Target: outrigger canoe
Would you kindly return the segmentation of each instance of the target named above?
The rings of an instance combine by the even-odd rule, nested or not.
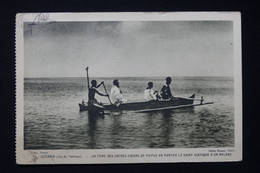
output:
[[[178,97],[174,97],[173,99],[169,100],[163,100],[144,102],[135,102],[123,103],[118,106],[111,104],[104,104],[103,106],[99,105],[89,105],[83,103],[85,102],[79,103],[80,112],[81,111],[99,112],[110,111],[122,111],[124,110],[133,111],[137,113],[158,111],[167,110],[180,108],[191,107],[208,104],[213,104],[213,102],[207,102],[203,103],[203,98],[199,99],[195,99],[195,94],[194,94],[188,98]],[[196,104],[193,104],[195,100],[200,102]]]
[[[106,104],[102,105],[96,104],[95,103],[90,105],[83,101],[79,105],[80,111],[89,111],[89,113],[97,114],[104,114],[104,111],[121,111],[125,110],[129,111],[133,111],[137,113],[158,111],[167,110],[180,108],[191,107],[208,104],[213,104],[213,102],[202,103],[204,101],[203,97],[200,99],[195,99],[195,94],[194,94],[188,98],[178,97],[174,97],[173,99],[165,100],[152,101],[140,102],[135,102],[123,103],[119,105],[113,105],[109,97],[109,95],[108,98],[111,104]],[[89,82],[88,67],[86,69],[87,77],[88,91],[89,89]],[[195,100],[201,102],[197,104],[193,104]],[[107,95],[108,95],[108,94],[105,86],[103,82],[103,85]]]

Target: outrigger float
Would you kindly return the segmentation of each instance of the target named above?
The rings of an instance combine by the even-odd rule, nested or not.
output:
[[[121,103],[120,105],[116,105],[112,104],[110,99],[108,95],[108,98],[111,104],[106,104],[102,105],[96,104],[88,105],[85,101],[81,101],[83,102],[79,104],[80,111],[88,111],[91,113],[95,113],[104,114],[104,111],[132,111],[136,113],[152,112],[157,111],[161,111],[175,109],[191,107],[205,105],[209,104],[213,104],[215,102],[204,102],[204,100],[202,96],[199,100],[195,98],[195,94],[194,94],[188,98],[180,97],[174,97],[173,99],[165,100],[151,101],[141,102],[137,102]],[[89,87],[88,67],[86,68],[87,74],[88,85]],[[103,84],[105,90],[107,94],[107,91],[105,85]],[[194,104],[194,101],[198,101],[198,103]]]

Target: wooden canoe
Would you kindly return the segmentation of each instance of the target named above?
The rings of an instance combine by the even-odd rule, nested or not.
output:
[[[105,104],[104,103],[103,108],[99,106],[99,107],[84,105],[83,103],[79,103],[80,112],[81,111],[99,111],[106,110],[111,111],[116,110],[114,111],[121,110],[128,110],[132,111],[141,112],[161,110],[172,109],[186,107],[190,107],[205,104],[211,104],[214,102],[202,103],[204,99],[195,99],[195,94],[194,94],[188,98],[176,97],[174,99],[168,100],[153,101],[145,102],[135,102],[123,103],[118,106],[109,104]],[[194,100],[198,100],[201,102],[198,104],[193,104]]]

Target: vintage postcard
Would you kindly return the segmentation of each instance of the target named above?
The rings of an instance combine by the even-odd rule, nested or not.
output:
[[[119,163],[152,163],[175,162],[215,162],[242,161],[242,90],[241,47],[241,18],[239,12],[155,12],[145,13],[21,13],[16,15],[16,158],[17,164],[96,164]]]

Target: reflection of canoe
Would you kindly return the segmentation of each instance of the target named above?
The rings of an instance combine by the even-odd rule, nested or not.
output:
[[[193,104],[194,100],[196,100],[198,99],[194,99],[195,95],[194,93],[192,96],[188,98],[176,97],[174,99],[170,100],[157,101],[143,102],[135,102],[123,103],[118,106],[107,104],[103,105],[103,110],[111,110],[109,111],[118,110],[128,110],[138,112],[145,112],[161,110],[172,109],[180,108],[185,107],[189,107],[206,104],[212,104],[212,102],[206,103],[202,103],[203,100],[199,99],[198,100],[201,101],[200,104]],[[95,111],[96,108],[92,106],[84,105],[80,103],[79,105],[80,109],[80,111],[86,111],[84,110],[91,111]]]

